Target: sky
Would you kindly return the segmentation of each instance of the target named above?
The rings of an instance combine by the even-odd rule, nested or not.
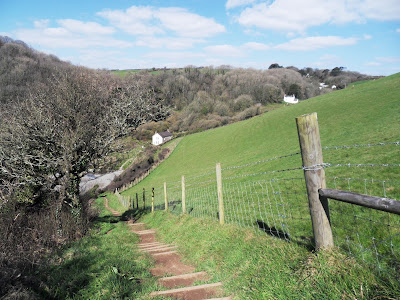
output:
[[[349,70],[371,75],[389,75],[400,72],[400,0],[198,0],[108,0],[70,0],[66,1],[22,0],[0,0],[0,35],[23,41],[36,50],[55,55],[74,64],[101,69],[134,69],[194,66],[215,66],[228,65],[245,68],[266,69],[274,63],[287,67],[330,69],[341,66]]]

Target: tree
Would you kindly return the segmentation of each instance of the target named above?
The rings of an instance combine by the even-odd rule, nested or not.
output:
[[[295,95],[296,98],[300,98],[302,97],[301,86],[297,85],[299,84],[294,83],[290,85],[287,91],[287,94],[290,95]]]
[[[283,66],[281,66],[277,63],[274,63],[270,65],[268,69],[272,69],[283,68]]]
[[[29,200],[37,204],[43,204],[44,198],[40,196],[40,190],[57,194],[60,205],[67,205],[73,208],[81,207],[79,195],[79,183],[81,177],[93,161],[107,154],[114,140],[123,135],[132,127],[134,128],[147,121],[164,119],[166,115],[166,109],[154,98],[155,94],[136,83],[121,82],[101,72],[95,72],[88,69],[75,67],[66,72],[62,76],[50,78],[49,82],[32,87],[30,95],[19,104],[12,107],[3,116],[0,126],[0,158],[2,162],[0,169],[0,182],[30,190]]]
[[[332,69],[330,73],[331,76],[336,76],[340,75],[345,68],[343,67],[336,67]]]

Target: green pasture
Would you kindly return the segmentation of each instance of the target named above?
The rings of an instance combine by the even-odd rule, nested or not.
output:
[[[185,175],[186,191],[186,210],[191,216],[218,219],[218,205],[216,189],[215,164],[221,162],[224,191],[225,221],[243,227],[251,227],[256,231],[312,245],[312,230],[304,181],[301,158],[299,149],[295,117],[317,111],[322,145],[330,149],[323,149],[324,161],[333,165],[326,168],[327,187],[340,189],[377,196],[400,199],[400,168],[380,166],[385,164],[400,165],[400,145],[395,144],[344,148],[331,148],[335,146],[352,146],[396,142],[400,140],[400,73],[382,79],[373,81],[304,101],[296,105],[285,106],[246,121],[184,137],[171,156],[138,185],[123,193],[127,197],[138,193],[141,200],[145,188],[148,208],[151,203],[151,188],[155,188],[155,209],[164,209],[164,181],[167,182],[167,194],[170,212],[181,214],[181,176]],[[400,256],[400,217],[356,207],[330,200],[331,218],[336,244],[345,251],[379,267],[385,267]],[[349,164],[357,166],[335,166]]]

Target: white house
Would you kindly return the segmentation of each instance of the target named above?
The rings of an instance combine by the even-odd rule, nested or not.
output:
[[[335,89],[338,87],[336,85],[331,85],[333,86],[330,88]]]
[[[296,97],[295,99],[295,95],[293,95],[289,96],[285,94],[284,97],[284,102],[292,104],[294,104],[298,103],[299,100]]]
[[[322,88],[326,88],[329,86],[324,83],[319,83],[319,89],[321,90]]]
[[[162,132],[158,133],[156,131],[155,133],[152,137],[152,144],[155,145],[159,145],[164,143],[172,139],[173,136],[172,135],[169,131],[164,131],[166,132]]]

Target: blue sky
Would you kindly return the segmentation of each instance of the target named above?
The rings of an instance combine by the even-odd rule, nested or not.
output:
[[[247,68],[266,69],[274,62],[284,66],[309,67],[324,69],[343,66],[350,70],[373,75],[389,75],[400,71],[400,0],[277,0],[273,1],[257,0],[153,0],[141,1],[115,0],[111,1],[97,0],[42,1],[38,0],[0,0],[0,34],[22,40],[37,50],[52,54],[76,64],[94,68],[123,69],[195,66],[213,66],[228,65]]]

